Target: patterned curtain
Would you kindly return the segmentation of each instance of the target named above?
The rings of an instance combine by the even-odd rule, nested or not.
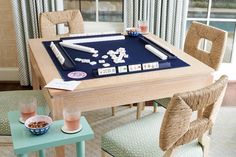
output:
[[[56,0],[12,0],[12,4],[14,21],[15,26],[16,38],[17,50],[18,56],[19,76],[21,85],[26,86],[31,84],[31,72],[29,54],[29,50],[27,42],[29,38],[38,38],[39,36],[39,14],[43,12],[49,11],[53,11],[55,10]]]
[[[185,35],[186,23],[188,7],[189,0],[134,0],[124,0],[124,28],[131,27],[137,27],[138,20],[147,20],[149,23],[149,31],[170,43],[179,48],[182,48],[184,37]]]

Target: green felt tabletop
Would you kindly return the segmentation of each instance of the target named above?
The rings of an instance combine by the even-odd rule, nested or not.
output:
[[[11,131],[14,150],[16,154],[22,154],[47,148],[52,147],[59,146],[67,144],[74,144],[74,143],[82,141],[91,139],[94,137],[94,133],[90,126],[85,118],[86,117],[81,117],[81,121],[82,129],[80,132],[73,134],[66,134],[61,131],[61,127],[62,127],[64,123],[63,120],[54,121],[47,133],[46,133],[42,135],[38,136],[31,134],[29,130],[25,128],[25,126],[18,121],[19,117],[19,112],[17,111],[13,111],[8,113],[8,117],[10,124]]]

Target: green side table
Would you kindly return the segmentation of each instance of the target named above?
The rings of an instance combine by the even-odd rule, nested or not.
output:
[[[61,127],[62,127],[64,123],[63,120],[54,121],[47,133],[44,134],[39,136],[34,135],[30,133],[30,131],[25,128],[25,126],[18,121],[20,115],[18,111],[13,111],[8,113],[8,117],[10,125],[14,151],[17,156],[20,157],[27,157],[28,152],[38,151],[40,157],[45,157],[45,153],[44,149],[51,147],[55,147],[70,144],[76,144],[77,157],[85,157],[85,140],[88,140],[94,138],[94,133],[90,126],[85,118],[86,117],[81,117],[81,121],[82,129],[80,132],[73,134],[66,134],[61,131]]]

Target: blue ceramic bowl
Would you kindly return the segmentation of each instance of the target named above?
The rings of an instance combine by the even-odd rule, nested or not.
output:
[[[52,119],[48,116],[42,115],[38,115],[31,117],[26,120],[25,122],[25,126],[32,134],[37,135],[42,135],[46,133],[49,129],[52,123]],[[33,122],[36,122],[37,123],[41,121],[45,121],[44,122],[48,123],[46,126],[38,128],[35,128],[29,127],[29,124]]]
[[[139,35],[140,35],[140,33],[137,29],[133,28],[127,28],[126,31],[129,36],[136,37]]]

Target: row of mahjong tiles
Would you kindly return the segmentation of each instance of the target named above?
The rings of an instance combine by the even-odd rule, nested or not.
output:
[[[151,42],[142,36],[136,37],[137,38],[117,34],[118,38],[119,39],[115,40],[116,35],[112,34],[113,35],[105,35],[86,37],[88,38],[82,37],[64,38],[57,41],[53,41],[53,43],[60,47],[60,51],[63,51],[63,56],[68,57],[74,66],[74,67],[68,70],[63,69],[63,65],[59,61],[50,46],[52,43],[52,41],[43,42],[46,49],[57,68],[62,78],[67,81],[70,80],[78,80],[91,79],[103,76],[109,76],[125,74],[143,72],[153,70],[157,70],[182,67],[188,66],[188,64],[176,57],[167,50],[161,46]],[[76,43],[76,46],[81,46],[89,49],[90,53],[83,51],[74,49],[73,47],[67,47],[71,45],[70,41],[76,42],[75,41],[79,42],[81,39],[88,42]],[[158,56],[152,53],[151,54],[151,49],[158,50],[163,56]],[[103,41],[98,41],[100,37],[104,39],[104,37],[112,38],[112,40]],[[160,58],[164,56],[169,56],[165,60]],[[59,43],[68,43],[68,45],[63,45]]]

